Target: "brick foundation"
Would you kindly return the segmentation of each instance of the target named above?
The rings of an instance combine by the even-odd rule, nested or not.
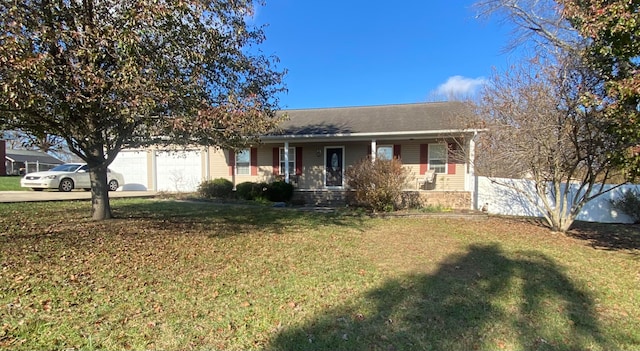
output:
[[[413,208],[436,206],[453,209],[458,209],[465,210],[471,208],[471,193],[460,191],[405,191],[403,194],[402,207]],[[353,192],[341,190],[296,190],[291,201],[294,205],[321,206],[328,206],[335,207],[344,206],[351,202],[351,196]]]

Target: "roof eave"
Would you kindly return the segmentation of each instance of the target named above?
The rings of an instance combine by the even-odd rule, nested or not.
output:
[[[295,134],[273,135],[269,135],[261,137],[262,143],[272,143],[286,141],[302,141],[306,142],[317,141],[322,141],[332,139],[338,139],[344,141],[356,141],[360,140],[383,139],[389,140],[412,139],[439,136],[449,136],[463,134],[474,134],[483,131],[483,129],[448,129],[444,130],[412,131],[384,132],[347,133],[317,134]]]

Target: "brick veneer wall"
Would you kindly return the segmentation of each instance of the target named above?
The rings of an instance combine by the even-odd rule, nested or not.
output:
[[[416,208],[417,207],[439,206],[445,208],[465,210],[471,208],[471,193],[460,191],[405,191],[403,194],[403,206]],[[352,200],[351,192],[347,191],[315,190],[300,190],[294,192],[292,203],[300,205],[323,206],[344,206]]]

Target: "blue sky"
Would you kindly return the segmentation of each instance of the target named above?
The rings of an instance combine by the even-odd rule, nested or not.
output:
[[[492,67],[503,68],[514,61],[514,53],[506,53],[505,48],[509,42],[509,29],[494,20],[478,19],[472,6],[475,1],[465,0],[411,0],[395,1],[332,0],[316,1],[294,0],[267,0],[265,5],[258,8],[253,20],[256,25],[266,24],[266,40],[260,47],[265,54],[279,56],[279,67],[289,70],[284,80],[289,92],[280,96],[280,105],[284,109],[354,106],[411,103],[441,100],[447,88],[458,95],[467,95],[475,90],[479,83],[491,76]]]

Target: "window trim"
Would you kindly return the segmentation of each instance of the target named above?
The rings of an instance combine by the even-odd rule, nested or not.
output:
[[[427,171],[434,170],[436,174],[448,174],[448,143],[429,143],[427,150]],[[444,148],[443,152],[445,157],[441,159],[439,158],[432,158],[432,147],[439,146]],[[442,160],[444,164],[440,165],[439,164],[436,166],[431,162],[437,160]],[[443,171],[439,172],[436,167],[440,168],[443,167]]]
[[[297,154],[296,147],[291,147],[290,145],[289,150],[289,163],[292,164],[293,168],[289,167],[289,175],[296,175],[297,165]],[[279,173],[283,175],[285,174],[285,170],[283,167],[285,161],[284,158],[284,147],[279,147],[279,153],[278,151],[279,156],[278,159]],[[292,152],[293,149],[293,154]]]
[[[246,149],[242,149],[235,152],[234,159],[235,174],[238,175],[247,176],[251,175],[251,150],[252,149],[248,148]],[[248,158],[248,162],[239,162],[239,161],[238,157],[245,152],[246,152]],[[240,172],[241,167],[246,167],[246,172]]]
[[[378,158],[383,159],[380,157],[379,150],[382,148],[388,148],[390,151],[391,158],[388,160],[392,160],[395,157],[394,152],[395,154],[395,149],[393,144],[385,144],[383,145],[377,145],[376,148],[376,153],[375,155],[378,160]]]

